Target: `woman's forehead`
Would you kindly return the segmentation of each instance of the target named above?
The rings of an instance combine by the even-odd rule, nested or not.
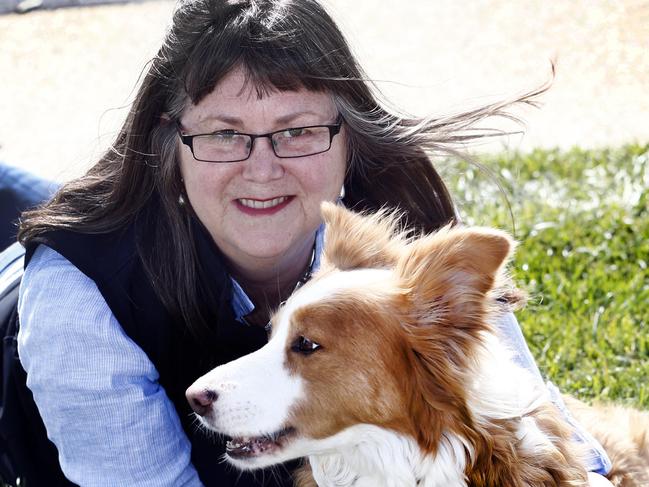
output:
[[[196,123],[201,123],[214,119],[225,121],[229,119],[245,120],[253,118],[262,118],[276,123],[286,122],[303,117],[324,117],[323,123],[336,114],[335,104],[331,95],[325,92],[311,91],[301,87],[295,90],[279,90],[273,86],[260,90],[240,68],[229,73],[216,85],[214,89],[197,104],[190,104],[185,113],[185,117],[190,119]],[[314,123],[320,123],[317,119]]]

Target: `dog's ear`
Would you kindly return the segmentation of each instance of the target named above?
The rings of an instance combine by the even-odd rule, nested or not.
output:
[[[404,326],[408,328],[413,350],[420,356],[438,358],[460,370],[466,370],[468,361],[482,341],[482,333],[490,329],[488,315],[496,303],[495,297],[488,294],[500,281],[503,267],[514,246],[513,240],[505,233],[497,230],[484,228],[455,228],[447,226],[436,233],[414,241],[404,249],[396,267],[397,277],[403,298]]]
[[[513,241],[505,233],[490,229],[446,227],[436,233],[414,241],[404,249],[396,267],[397,277],[401,291],[402,320],[413,359],[412,381],[417,385],[412,390],[410,413],[420,423],[432,426],[418,429],[416,435],[421,447],[427,451],[434,451],[443,431],[449,428],[460,428],[459,433],[466,437],[470,434],[471,417],[465,397],[467,383],[473,380],[472,364],[483,340],[483,333],[489,329],[487,314],[494,301],[489,296],[513,247]]]
[[[515,245],[513,240],[504,232],[493,229],[476,227],[472,228],[455,228],[448,226],[435,233],[411,242],[402,252],[396,268],[397,273],[405,289],[416,297],[417,302],[423,304],[427,302],[436,303],[444,300],[447,306],[452,304],[464,309],[472,299],[482,300],[485,294],[492,289]]]
[[[342,270],[348,270],[358,268],[371,268],[394,267],[399,257],[401,248],[406,244],[407,239],[404,232],[399,229],[399,216],[398,212],[385,209],[371,215],[355,213],[340,206],[325,201],[321,206],[322,215],[326,225],[323,258],[323,266],[330,265]]]

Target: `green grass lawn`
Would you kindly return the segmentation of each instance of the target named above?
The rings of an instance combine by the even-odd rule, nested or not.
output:
[[[463,163],[448,163],[441,170],[458,201],[463,217],[468,223],[500,227],[514,234],[519,244],[511,270],[518,284],[528,291],[530,298],[527,307],[518,313],[523,331],[543,373],[563,390],[585,399],[613,400],[649,409],[649,146],[630,145],[619,149],[556,151],[539,150],[526,154],[480,158],[480,163],[493,172],[491,176],[474,165]]]

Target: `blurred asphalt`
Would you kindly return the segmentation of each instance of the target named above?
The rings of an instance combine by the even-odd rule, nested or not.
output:
[[[0,0],[0,14],[13,13],[25,13],[37,10],[47,10],[61,8],[99,5],[125,3],[124,0]]]
[[[544,98],[540,110],[528,108],[520,113],[527,122],[526,136],[510,138],[506,146],[513,148],[615,145],[635,141],[649,143],[649,0],[523,0],[516,2],[505,0],[407,0],[324,0],[343,28],[368,72],[394,104],[419,115],[441,115],[510,96],[539,85],[549,77],[549,58],[557,59],[558,71],[554,87]],[[79,174],[106,148],[125,113],[141,70],[158,48],[173,8],[171,1],[157,1],[32,10],[25,14],[0,14],[0,159],[60,181]],[[23,8],[59,4],[92,3],[100,0],[23,0]],[[0,0],[0,7],[13,11],[20,0]]]

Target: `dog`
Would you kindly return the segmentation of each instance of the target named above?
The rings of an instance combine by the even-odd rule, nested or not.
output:
[[[484,228],[446,227],[433,234],[413,236],[400,230],[396,213],[383,212],[368,217],[325,202],[321,210],[327,226],[321,267],[311,280],[293,294],[273,316],[270,340],[261,350],[216,368],[199,379],[187,390],[187,397],[203,427],[231,438],[226,445],[225,459],[239,469],[248,470],[272,466],[293,459],[308,458],[308,462],[296,475],[296,486],[308,486],[537,487],[588,485],[581,446],[573,440],[572,430],[549,398],[545,384],[515,364],[491,325],[503,311],[509,287],[505,268],[515,244],[505,232]],[[597,435],[615,464],[608,478],[618,487],[649,487],[649,421],[647,413],[616,409],[614,415],[569,399],[572,412]]]

